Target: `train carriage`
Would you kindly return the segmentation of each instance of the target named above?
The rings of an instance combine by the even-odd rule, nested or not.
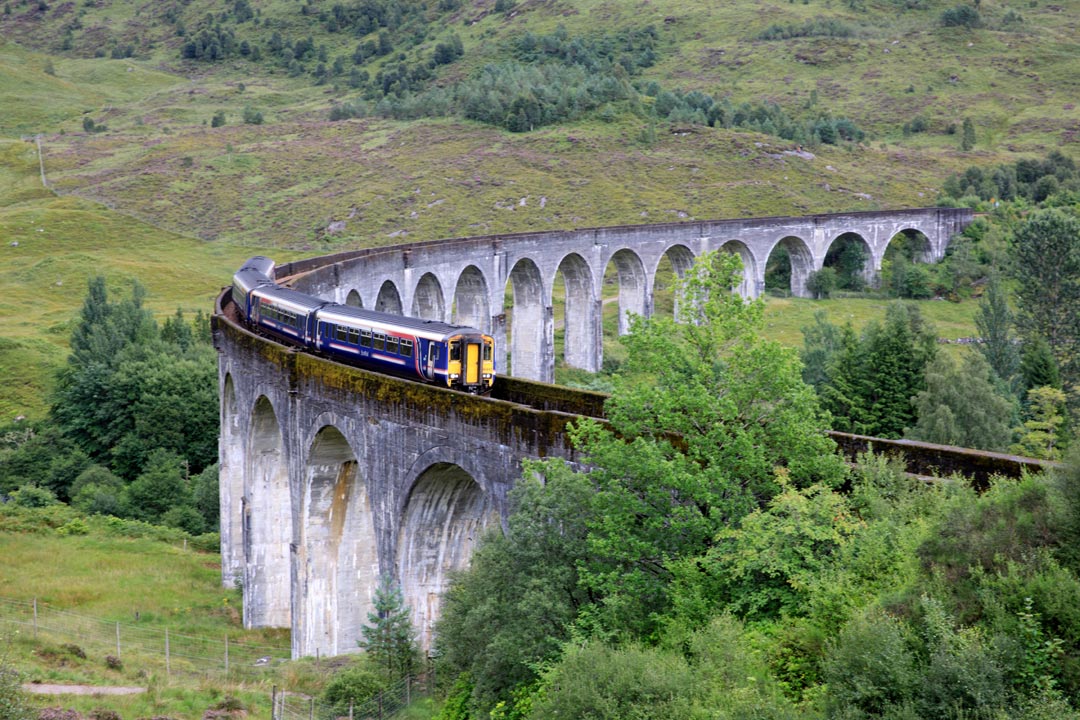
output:
[[[306,347],[329,357],[394,375],[475,393],[490,391],[495,375],[493,339],[474,328],[368,310],[325,301],[276,284],[273,280],[274,261],[260,256],[248,260],[234,276],[232,298],[247,322],[281,339]]]

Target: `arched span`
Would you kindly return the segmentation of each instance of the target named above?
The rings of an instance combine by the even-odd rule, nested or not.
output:
[[[273,406],[265,394],[256,400],[252,416],[245,490],[243,502],[243,527],[245,564],[244,627],[291,627],[290,570],[289,546],[292,539],[292,520],[287,461],[281,427]]]
[[[328,425],[320,429],[308,452],[304,474],[305,562],[302,566],[305,608],[293,635],[294,655],[336,655],[358,650],[357,642],[371,606],[370,589],[378,584],[378,564],[373,517],[367,487],[358,470],[357,454],[338,428]]]
[[[557,272],[563,276],[565,291],[564,320],[564,360],[568,366],[595,372],[600,368],[599,358],[601,344],[599,315],[599,306],[594,296],[592,271],[587,262],[578,253],[571,253],[562,258]]]
[[[675,288],[678,284],[678,280],[685,276],[694,263],[695,256],[689,248],[683,245],[673,245],[667,249],[660,260],[666,260],[669,265],[672,277],[662,277],[661,262],[653,270],[653,298],[652,303],[654,310],[658,305],[658,293],[665,292],[671,294],[672,312],[677,321],[680,316],[680,302]]]
[[[552,331],[551,320],[545,300],[542,276],[536,264],[528,258],[522,258],[512,268],[508,281],[512,289],[512,310],[507,314],[510,333],[510,360],[501,366],[509,368],[512,375],[529,379],[550,381],[551,365],[549,361]]]
[[[431,649],[434,622],[438,618],[442,594],[448,586],[449,575],[453,571],[467,567],[474,546],[484,528],[497,523],[497,515],[493,503],[470,474],[454,463],[438,462],[427,467],[416,479],[409,494],[399,529],[397,544],[398,577],[422,648]]]
[[[438,280],[433,273],[428,272],[421,277],[415,290],[411,315],[422,319],[440,321],[445,320],[445,307],[442,287]]]
[[[629,333],[630,315],[647,316],[647,280],[644,265],[639,255],[629,249],[621,249],[612,255],[609,265],[614,264],[618,286],[618,335],[624,335]]]
[[[905,255],[915,262],[926,263],[934,263],[934,252],[932,244],[928,237],[921,231],[915,228],[905,228],[894,234],[883,251],[883,256],[888,253],[889,249],[901,245]]]
[[[767,258],[771,258],[781,247],[787,254],[790,275],[789,288],[791,294],[796,297],[808,297],[807,282],[814,269],[813,255],[805,241],[801,238],[796,236],[786,236],[779,239],[769,250]]]
[[[452,310],[452,323],[474,327],[486,332],[490,332],[491,324],[491,314],[489,304],[488,284],[481,270],[476,265],[469,265],[460,274],[456,285]]]
[[[242,500],[244,496],[244,459],[240,412],[237,405],[236,391],[231,373],[227,373],[224,380],[220,401],[221,446],[219,456],[219,523],[222,539],[221,546],[228,550],[222,554],[222,581],[224,586],[232,588],[243,582],[244,565],[243,548],[243,515]]]
[[[742,282],[737,286],[733,290],[743,297],[749,299],[757,298],[758,292],[756,279],[758,275],[756,263],[753,255],[748,246],[740,240],[730,240],[722,245],[721,251],[739,255],[743,266]]]
[[[880,262],[880,258],[875,258],[870,243],[858,232],[848,231],[838,235],[827,246],[823,267],[833,267],[837,275],[837,286],[843,289],[860,290],[875,283],[875,262]]]
[[[355,289],[351,289],[348,294],[345,301],[345,304],[352,307],[363,308],[363,303],[360,294]]]
[[[376,301],[375,310],[399,315],[403,315],[403,306],[400,294],[397,288],[392,281],[386,280],[380,288]]]

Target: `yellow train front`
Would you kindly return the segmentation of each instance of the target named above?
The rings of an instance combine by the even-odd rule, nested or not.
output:
[[[450,336],[447,340],[448,356],[445,370],[447,383],[450,387],[471,392],[487,392],[493,384],[495,372],[493,339],[489,336],[477,333]]]

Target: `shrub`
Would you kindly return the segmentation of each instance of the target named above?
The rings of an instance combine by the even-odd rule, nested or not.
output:
[[[32,720],[34,712],[21,686],[21,677],[19,673],[5,664],[0,663],[0,717],[4,720]]]
[[[27,508],[42,508],[57,504],[57,499],[55,494],[50,490],[33,485],[28,484],[21,487],[10,494],[11,499],[17,506]]]
[[[948,9],[943,12],[940,18],[941,26],[948,27],[959,27],[974,28],[980,25],[981,19],[978,11],[975,7],[965,4],[961,4]]]
[[[321,699],[323,703],[332,706],[339,715],[348,715],[350,706],[362,703],[375,696],[385,688],[384,675],[368,661],[366,656],[358,659],[350,666],[334,675],[325,688]]]
[[[82,659],[86,659],[86,652],[79,646],[73,643],[61,644],[61,648],[73,656]]]
[[[819,270],[811,273],[808,278],[806,284],[806,289],[812,294],[815,299],[828,299],[836,289],[838,284],[838,277],[835,269],[831,267],[824,267]]]
[[[245,124],[261,125],[264,121],[262,113],[251,106],[245,106],[242,113],[242,119]]]
[[[113,655],[107,655],[105,658],[105,664],[109,669],[118,671],[123,669],[123,664],[120,658]]]
[[[910,705],[919,680],[915,664],[915,657],[909,646],[903,625],[896,619],[882,612],[873,610],[855,618],[844,627],[839,636],[829,649],[823,665],[823,674],[827,684],[827,701],[834,716],[855,711],[874,717]]]
[[[223,126],[226,124],[225,114],[224,111],[219,111],[213,115],[211,122],[211,127],[215,128]]]

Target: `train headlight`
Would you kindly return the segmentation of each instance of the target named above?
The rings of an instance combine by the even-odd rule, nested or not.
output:
[[[456,373],[452,373],[449,375],[450,379],[454,380],[459,379],[460,375]]]
[[[482,375],[483,379],[491,379],[492,375],[491,373],[485,373]]]

